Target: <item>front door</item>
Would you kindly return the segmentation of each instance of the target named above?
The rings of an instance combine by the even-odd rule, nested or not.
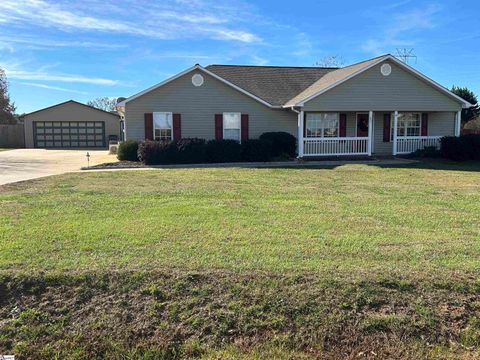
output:
[[[368,137],[368,133],[369,115],[368,113],[360,113],[358,114],[357,115],[357,132],[356,136],[359,137]]]

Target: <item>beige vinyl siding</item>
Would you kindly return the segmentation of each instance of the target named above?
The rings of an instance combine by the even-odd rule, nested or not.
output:
[[[455,112],[428,112],[429,116],[428,125],[428,136],[454,136],[455,132]],[[374,112],[374,132],[373,155],[392,155],[393,151],[393,142],[383,142],[383,121],[385,112]],[[393,125],[393,113],[392,112],[391,119]]]
[[[108,145],[108,135],[113,135],[120,136],[120,132],[119,117],[72,102],[70,102],[49,108],[24,116],[25,140],[25,148],[34,148],[33,127],[33,122],[37,121],[48,122],[53,121],[57,122],[70,121],[74,122],[77,121],[81,122],[86,121],[101,121],[105,123],[105,140]]]
[[[304,111],[336,111],[340,109],[347,111],[389,111],[393,110],[404,111],[456,111],[461,110],[461,104],[424,81],[391,62],[387,62],[393,67],[390,76],[383,76],[380,71],[381,64],[377,65],[366,71],[329,90],[323,94],[305,103]]]
[[[181,129],[183,138],[194,137],[210,139],[215,138],[214,115],[226,112],[237,112],[249,114],[249,138],[258,138],[262,133],[272,131],[285,131],[297,137],[297,114],[290,110],[284,109],[272,109],[268,107],[201,71],[192,71],[154,90],[128,102],[125,109],[126,129],[126,138],[140,140],[145,138],[144,129],[144,113],[159,112],[181,113]],[[195,73],[201,74],[204,78],[204,84],[199,87],[195,87],[190,80]]]

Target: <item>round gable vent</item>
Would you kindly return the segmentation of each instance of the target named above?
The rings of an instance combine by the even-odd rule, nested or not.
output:
[[[384,64],[382,65],[380,70],[381,70],[382,75],[387,76],[391,75],[392,69],[390,64]]]
[[[197,87],[202,86],[204,82],[204,80],[203,76],[199,74],[196,74],[192,76],[192,84]]]

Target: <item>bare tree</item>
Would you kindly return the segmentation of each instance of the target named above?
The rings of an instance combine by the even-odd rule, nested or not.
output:
[[[16,108],[13,102],[11,102],[10,97],[8,91],[8,84],[5,72],[4,70],[0,68],[0,123],[5,124],[15,124],[17,121],[15,116],[15,112]]]
[[[328,55],[330,56],[326,56],[318,61],[314,63],[314,66],[321,67],[328,67],[337,68],[342,67],[345,65],[345,61],[342,56],[336,55]]]
[[[116,113],[117,111],[116,104],[117,106],[117,98],[105,97],[101,97],[97,98],[87,102],[87,105],[109,112],[113,112]]]

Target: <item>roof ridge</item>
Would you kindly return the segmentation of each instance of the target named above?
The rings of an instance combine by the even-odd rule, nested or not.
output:
[[[265,68],[282,68],[313,69],[341,69],[338,67],[330,67],[310,66],[291,66],[271,65],[249,65],[229,64],[210,64],[205,67],[207,68],[213,66],[235,67],[244,67]]]

